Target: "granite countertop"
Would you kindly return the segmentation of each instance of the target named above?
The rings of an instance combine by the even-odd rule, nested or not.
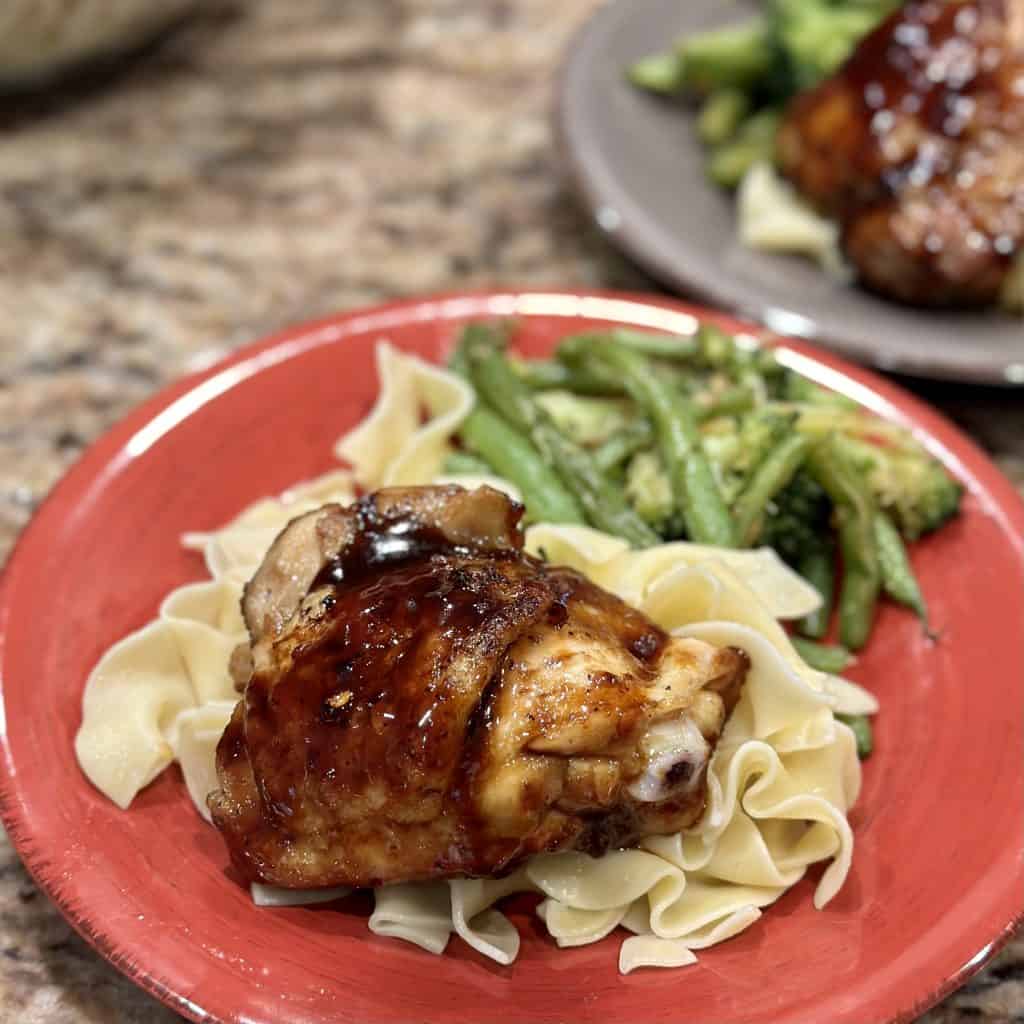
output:
[[[351,0],[343,5],[329,0],[210,0],[199,15],[144,54],[44,95],[0,102],[0,437],[0,560],[45,493],[84,448],[134,405],[176,377],[282,325],[388,297],[484,284],[654,288],[611,250],[570,195],[551,142],[552,73],[571,34],[598,0]],[[170,1021],[176,1018],[107,965],[78,938],[29,879],[6,840],[0,837],[0,1019],[27,1024]],[[931,385],[917,389],[961,422],[1024,487],[1024,401],[1020,395]],[[922,1019],[930,1024],[976,1021],[1024,1021],[1024,940],[1018,939],[969,985]]]

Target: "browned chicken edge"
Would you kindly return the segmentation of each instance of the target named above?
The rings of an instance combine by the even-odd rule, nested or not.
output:
[[[595,854],[693,826],[705,810],[708,763],[749,667],[745,652],[669,636],[638,611],[570,569],[548,566],[523,552],[522,507],[495,490],[435,486],[381,490],[346,508],[331,504],[292,521],[279,536],[243,595],[243,612],[250,635],[249,649],[232,660],[245,691],[217,748],[218,790],[208,800],[213,817],[243,878],[285,887],[374,886],[389,882],[505,874],[536,853],[573,849]]]

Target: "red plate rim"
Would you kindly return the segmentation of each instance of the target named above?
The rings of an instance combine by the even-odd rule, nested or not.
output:
[[[0,574],[0,667],[7,641],[6,624],[15,596],[14,580],[38,532],[41,511],[80,484],[98,478],[130,440],[155,440],[200,407],[267,366],[301,355],[310,348],[343,342],[347,335],[412,323],[448,322],[476,316],[514,315],[617,320],[636,327],[636,317],[646,310],[652,328],[669,313],[713,323],[731,333],[751,335],[784,350],[786,362],[827,386],[833,380],[874,411],[912,428],[969,488],[985,499],[985,511],[999,521],[1019,560],[1024,564],[1024,500],[983,450],[940,413],[890,381],[803,340],[782,337],[739,317],[661,296],[611,290],[501,289],[449,292],[362,307],[289,327],[242,347],[205,369],[178,379],[135,408],[92,444],[49,492],[16,542]],[[71,891],[62,885],[44,851],[35,841],[32,824],[22,803],[3,713],[4,686],[0,676],[0,819],[29,874],[83,939],[118,970],[176,1012],[199,1023],[224,1020],[171,988],[154,968],[143,966],[136,951],[121,948],[94,927],[89,907],[77,904]],[[1024,925],[1024,848],[1013,893],[1007,897],[1005,921],[997,925],[991,940],[958,970],[889,1020],[888,1024],[908,1024],[975,975]]]

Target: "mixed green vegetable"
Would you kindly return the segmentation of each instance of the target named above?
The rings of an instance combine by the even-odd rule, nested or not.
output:
[[[864,35],[900,5],[898,0],[766,0],[759,16],[737,24],[684,37],[671,52],[643,58],[628,71],[636,85],[663,94],[701,96],[702,106],[697,125],[699,138],[709,148],[708,175],[715,183],[732,189],[755,163],[773,160],[776,130],[783,107],[794,94],[814,86],[837,70]]]
[[[530,520],[589,525],[643,547],[679,538],[728,547],[769,546],[822,593],[823,607],[798,624],[797,646],[808,663],[830,673],[840,671],[868,638],[880,593],[913,609],[927,628],[927,609],[904,546],[957,514],[962,486],[904,429],[880,419],[786,367],[771,351],[705,323],[692,337],[619,330],[563,337],[550,361],[522,361],[508,353],[512,323],[474,323],[465,329],[451,359],[452,368],[472,383],[478,402],[459,432],[461,449],[451,457],[447,472],[495,473],[519,487]],[[840,644],[823,644],[835,605]]]

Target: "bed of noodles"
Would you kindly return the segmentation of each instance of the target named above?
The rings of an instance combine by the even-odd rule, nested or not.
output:
[[[708,809],[697,825],[684,833],[647,839],[636,849],[615,851],[596,859],[574,851],[536,856],[510,877],[390,885],[377,889],[369,929],[442,953],[453,933],[498,963],[509,964],[519,952],[519,932],[495,905],[510,893],[529,891],[542,896],[537,911],[560,948],[596,942],[621,925],[630,934],[621,944],[619,970],[693,963],[696,951],[727,939],[748,927],[816,862],[829,861],[814,891],[814,905],[823,908],[842,886],[850,866],[854,840],[846,816],[858,793],[861,775],[853,734],[832,713],[874,713],[875,698],[850,682],[812,670],[799,658],[778,621],[802,616],[817,606],[817,594],[769,551],[726,551],[681,542],[633,551],[623,541],[590,529],[537,524],[527,529],[527,550],[580,570],[673,633],[746,649],[752,662],[742,698],[728,721],[710,765]],[[181,587],[166,597],[156,620],[112,647],[97,664],[86,685],[75,753],[92,784],[122,808],[173,761],[178,763],[197,811],[209,821],[205,796],[217,786],[213,754],[237,698],[227,669],[230,653],[246,636],[239,608],[241,589],[286,521],[327,501],[350,502],[359,490],[453,479],[470,486],[484,481],[516,494],[506,481],[440,475],[453,435],[473,404],[473,393],[459,378],[381,342],[377,349],[380,395],[369,417],[336,444],[335,453],[350,465],[251,506],[220,530],[186,535],[184,545],[202,551],[211,579]],[[292,892],[253,886],[253,898],[261,905],[309,903],[338,898],[343,890]]]

